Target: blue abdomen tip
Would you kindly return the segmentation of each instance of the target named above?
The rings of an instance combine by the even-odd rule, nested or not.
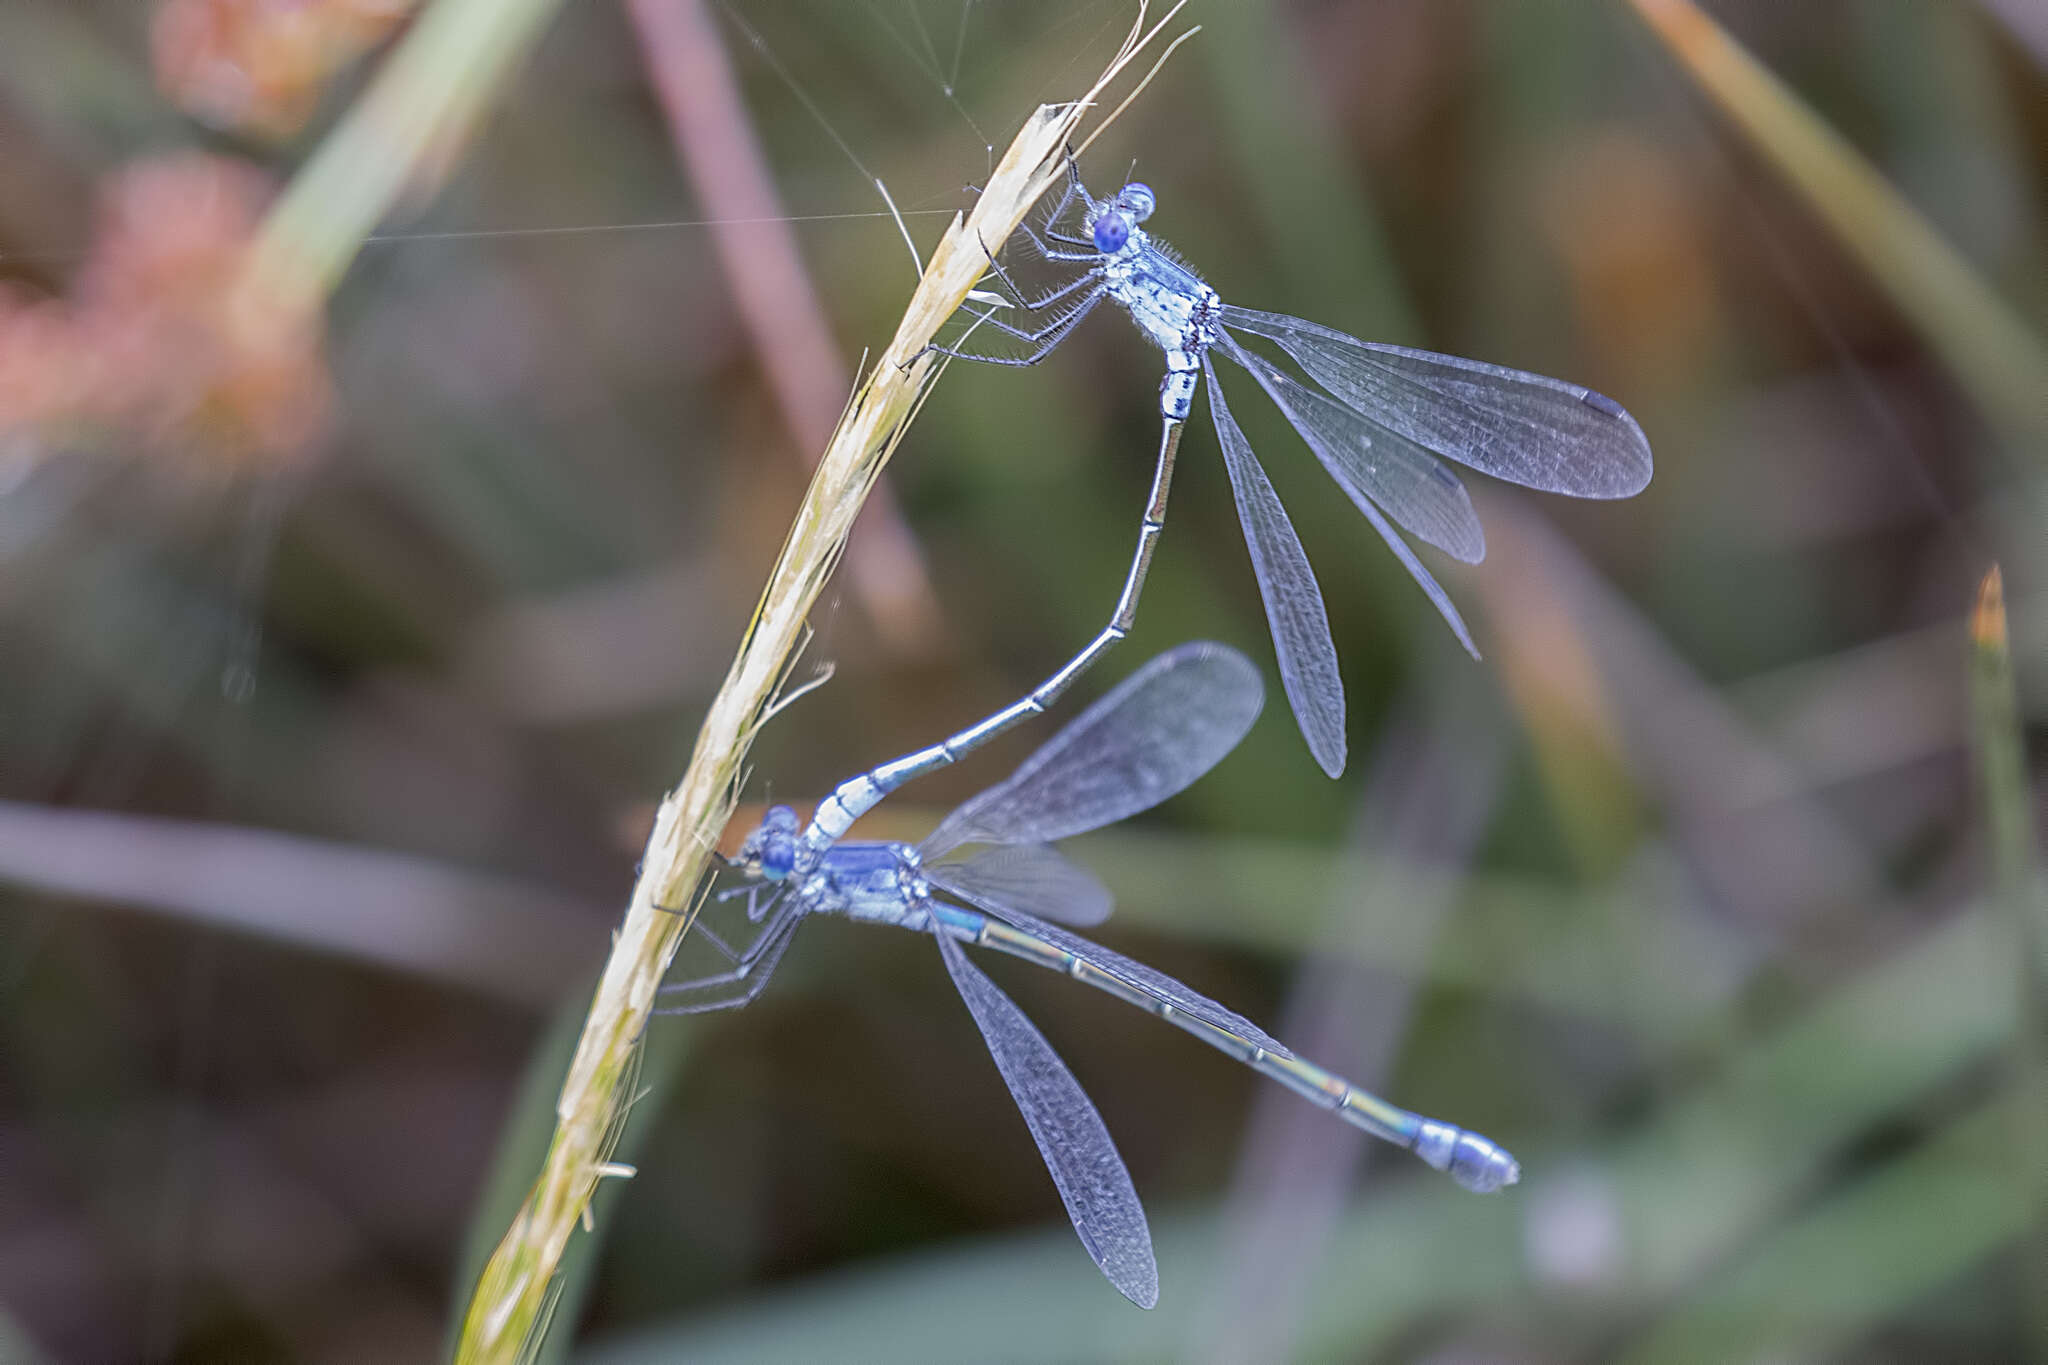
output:
[[[1464,1188],[1477,1193],[1490,1193],[1516,1183],[1519,1178],[1519,1164],[1504,1150],[1490,1140],[1476,1134],[1460,1133],[1450,1160],[1449,1173]]]

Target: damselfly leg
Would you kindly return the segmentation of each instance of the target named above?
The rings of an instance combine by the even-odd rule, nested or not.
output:
[[[1085,272],[1063,285],[1035,299],[1025,297],[1022,289],[984,244],[984,251],[999,281],[1011,291],[1011,304],[1027,312],[1039,312],[1096,281],[1097,277]],[[990,319],[990,314],[983,312],[978,315]],[[1019,230],[1029,233],[1029,228]],[[1073,259],[1082,259],[1076,255]]]
[[[928,344],[927,351],[962,360],[1012,367],[1029,367],[1042,362],[1058,347],[1078,324],[1088,316],[1106,295],[1106,290],[1099,285],[1070,309],[1037,331],[1020,328],[995,318],[991,312],[978,312],[976,326],[986,324],[1033,347],[1029,354],[1022,356],[1002,356],[977,353],[936,342]]]
[[[785,901],[747,948],[735,955],[727,945],[700,927],[699,931],[735,964],[727,971],[657,988],[657,996],[667,1002],[651,1012],[660,1015],[701,1013],[744,1006],[758,996],[767,985],[805,912],[801,903],[792,899]]]

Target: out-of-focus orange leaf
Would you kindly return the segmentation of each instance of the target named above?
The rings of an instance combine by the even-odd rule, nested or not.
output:
[[[58,301],[31,298],[24,292],[0,282],[0,432],[43,426],[78,408],[89,387],[89,371],[69,309]]]
[[[384,39],[413,9],[417,0],[166,0],[157,13],[151,37],[158,84],[170,98],[196,117],[213,125],[274,137],[288,136],[302,127],[334,73]]]
[[[98,236],[68,302],[0,294],[0,431],[77,428],[111,431],[156,452],[174,452],[233,470],[271,466],[304,453],[327,424],[331,395],[316,318],[235,287],[272,187],[261,174],[237,161],[186,153],[129,167],[113,176],[103,191]]]
[[[1570,269],[1581,322],[1606,372],[1630,378],[1621,388],[1678,382],[1698,365],[1720,324],[1709,256],[1698,226],[1704,217],[1694,189],[1647,138],[1632,130],[1613,126],[1562,149],[1545,179],[1540,220],[1550,241]]]

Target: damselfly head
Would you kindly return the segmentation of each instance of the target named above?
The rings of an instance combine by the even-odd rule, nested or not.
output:
[[[1156,196],[1148,186],[1140,182],[1129,182],[1116,195],[1098,206],[1089,225],[1090,233],[1096,249],[1106,255],[1114,254],[1124,247],[1137,225],[1150,216],[1156,206]]]
[[[800,823],[791,806],[777,804],[765,811],[761,825],[748,835],[735,862],[739,867],[770,882],[778,882],[786,878],[794,868]]]

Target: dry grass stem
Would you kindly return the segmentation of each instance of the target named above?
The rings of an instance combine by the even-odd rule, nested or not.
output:
[[[1926,337],[1963,386],[1995,420],[2033,443],[2048,430],[2048,347],[1988,285],[1965,258],[1847,141],[1691,0],[1631,0],[1638,14],[1758,151],[1771,161]]]
[[[557,1106],[557,1127],[539,1178],[483,1272],[466,1315],[456,1357],[460,1361],[513,1361],[536,1344],[551,1281],[571,1235],[603,1171],[629,1092],[635,1056],[663,977],[688,924],[708,858],[732,812],[746,753],[801,642],[807,616],[839,558],[855,517],[921,400],[936,363],[926,347],[988,268],[987,251],[1007,241],[1038,197],[1064,174],[1064,152],[1086,112],[1178,9],[1147,30],[1143,8],[1112,63],[1075,103],[1039,107],[1012,142],[965,222],[956,217],[929,263],[892,341],[872,366],[838,424],[806,494],[739,652],[709,709],[684,779],[661,803],[630,903],[596,992]]]

